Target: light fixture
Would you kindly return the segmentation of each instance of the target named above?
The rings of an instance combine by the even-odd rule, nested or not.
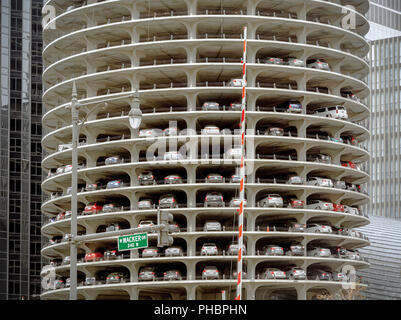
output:
[[[129,121],[130,125],[133,129],[137,129],[140,127],[142,120],[142,113],[139,106],[140,106],[139,93],[136,91],[133,95],[133,100],[131,105],[131,109],[128,115],[129,117]]]

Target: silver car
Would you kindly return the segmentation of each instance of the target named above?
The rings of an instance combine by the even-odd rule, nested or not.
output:
[[[139,132],[139,136],[140,138],[157,137],[163,136],[163,131],[161,129],[155,128],[153,129],[141,129]]]
[[[265,250],[265,255],[274,256],[282,256],[284,255],[284,251],[282,247],[275,245],[269,245],[265,247],[264,252]]]
[[[279,269],[275,268],[266,268],[263,273],[262,276],[263,279],[287,279],[287,276],[285,272]]]
[[[294,244],[296,245],[291,245],[289,250],[284,254],[287,256],[302,256],[304,255],[304,251],[305,247],[299,244]]]
[[[201,130],[201,134],[204,135],[220,135],[220,131],[219,127],[211,125],[210,126],[206,126]]]
[[[123,162],[123,160],[121,156],[117,155],[118,156],[112,156],[105,159],[105,165],[119,164]]]
[[[309,185],[323,187],[327,187],[331,188],[334,187],[332,180],[330,179],[318,177],[310,177],[307,182],[307,185]]]
[[[159,251],[157,247],[150,247],[143,249],[142,253],[142,257],[144,258],[153,257],[158,257],[159,255]]]
[[[284,129],[277,127],[269,127],[271,128],[267,128],[264,134],[266,135],[277,136],[284,136]]]
[[[204,232],[211,231],[221,231],[222,227],[221,228],[221,223],[217,221],[207,221],[204,225],[203,230]]]
[[[330,249],[326,248],[317,247],[312,249],[311,249],[307,251],[307,255],[309,256],[318,257],[331,257],[331,253]]]
[[[143,172],[139,174],[138,179],[140,185],[151,185],[156,184],[156,181],[152,171],[143,171]]]
[[[108,203],[103,206],[102,211],[103,213],[107,213],[116,212],[122,210],[122,206],[120,204],[114,203]]]
[[[332,280],[334,281],[341,282],[339,281],[344,281],[346,278],[345,274],[340,272],[332,272],[331,275]]]
[[[204,201],[204,207],[210,207],[208,206],[217,207],[223,207],[225,206],[224,199],[221,193],[217,192],[209,192],[211,193],[207,193],[207,194]]]
[[[224,177],[222,175],[215,173],[211,173],[210,175],[209,173],[205,179],[205,183],[223,183],[224,181]]]
[[[145,227],[151,227],[155,225],[156,223],[154,221],[148,220],[143,220],[138,224],[138,228]],[[154,233],[157,231],[152,231],[152,233]]]
[[[289,269],[286,273],[289,280],[305,280],[306,278],[306,273],[304,269],[297,267],[292,267],[294,268]]]
[[[268,194],[267,196],[258,202],[259,206],[262,207],[271,207],[282,208],[283,206],[283,198],[278,194]]]
[[[305,231],[308,233],[332,233],[332,229],[331,226],[323,225],[315,223],[313,224],[309,224],[306,229]]]
[[[303,179],[299,176],[294,176],[296,175],[288,177],[288,179],[286,183],[288,184],[292,184],[299,185],[303,184]]]
[[[230,207],[239,207],[241,203],[241,202],[240,198],[232,198],[232,199],[229,204]],[[244,199],[244,206],[247,206],[247,201],[248,200]]]
[[[216,245],[217,244],[211,243],[204,243],[201,249],[201,255],[218,255],[218,249]]]
[[[213,279],[219,279],[220,275],[220,273],[216,266],[207,266],[203,269],[202,274],[202,280]]]
[[[303,67],[305,67],[305,61],[301,59],[293,58],[292,57],[287,59],[286,60],[286,64],[290,66]]]
[[[307,161],[323,163],[327,164],[331,164],[332,160],[332,157],[328,155],[324,154],[308,154],[307,157]]]
[[[140,269],[138,276],[138,280],[141,281],[154,281],[156,280],[155,267],[144,267]]]
[[[334,188],[345,190],[346,188],[346,182],[341,180],[333,180]]]
[[[178,270],[169,270],[165,272],[164,272],[163,276],[163,280],[166,281],[175,280],[175,281],[179,280],[178,281],[182,280],[182,276],[180,271]]]
[[[86,277],[84,284],[85,286],[96,285],[96,278],[94,277]]]
[[[346,205],[344,205],[344,212],[350,214],[359,215],[359,211],[358,208],[356,208]]]
[[[228,255],[238,255],[239,248],[239,244],[236,242],[234,242],[229,245],[227,252]],[[246,247],[244,243],[242,246],[242,255],[246,255]]]
[[[180,247],[176,246],[174,247],[170,247],[165,249],[165,255],[166,257],[179,256],[183,256],[183,249]]]
[[[204,102],[202,106],[202,110],[205,111],[218,111],[220,110],[219,103],[215,102]]]
[[[160,197],[159,202],[159,207],[162,208],[176,208],[177,206],[177,202],[173,194],[168,194]]]
[[[153,207],[153,203],[151,199],[144,199],[139,201],[138,200],[137,207],[138,205],[138,209],[142,210],[147,209],[152,209]]]
[[[318,210],[334,211],[334,208],[333,203],[328,202],[320,200],[309,200],[307,205],[307,209]]]
[[[307,61],[307,66],[308,68],[312,68],[322,70],[330,71],[330,67],[329,64],[322,59],[312,59]]]

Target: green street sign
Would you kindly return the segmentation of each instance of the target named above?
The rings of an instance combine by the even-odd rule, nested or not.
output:
[[[140,233],[131,235],[124,236],[120,236],[118,239],[118,251],[125,251],[129,250],[145,248],[148,247],[148,234],[146,233]]]

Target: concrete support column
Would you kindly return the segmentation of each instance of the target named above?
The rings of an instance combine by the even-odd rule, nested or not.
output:
[[[297,294],[297,299],[300,300],[307,300],[307,289],[305,285],[301,286],[300,286],[296,288]]]
[[[85,300],[91,301],[96,300],[97,294],[98,293],[93,292],[89,292],[85,290],[85,291],[80,292],[85,298]]]
[[[197,6],[198,0],[185,0],[186,6],[187,4],[188,11],[188,15],[196,15],[197,13]]]
[[[187,293],[187,300],[196,300],[196,286],[194,285],[192,286],[190,286],[186,287]]]
[[[130,288],[128,289],[127,290],[127,291],[130,297],[130,300],[138,300],[139,298],[139,289],[137,288]]]

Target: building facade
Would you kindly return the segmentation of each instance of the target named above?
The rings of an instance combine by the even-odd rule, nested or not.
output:
[[[351,229],[369,224],[369,219],[359,208],[370,201],[364,187],[370,178],[365,169],[370,155],[363,146],[370,134],[363,123],[369,116],[369,87],[363,79],[369,74],[367,33],[370,27],[365,16],[369,8],[369,1],[345,1],[356,9],[348,11],[336,1],[315,2],[311,1],[282,1],[273,5],[271,1],[148,1],[73,1],[49,0],[46,4],[55,10],[54,17],[44,29],[43,122],[45,134],[41,142],[45,152],[42,166],[47,175],[41,187],[48,196],[42,204],[42,212],[46,219],[41,232],[50,240],[41,250],[48,263],[41,272],[48,285],[41,299],[68,299],[69,245],[64,239],[70,231],[71,201],[71,112],[69,108],[73,83],[77,85],[82,119],[79,148],[78,225],[80,234],[100,233],[117,228],[131,228],[156,222],[157,206],[167,209],[174,215],[173,247],[158,249],[155,235],[150,235],[150,249],[116,253],[116,238],[105,235],[99,240],[80,244],[78,251],[78,299],[220,299],[224,290],[228,299],[235,298],[236,276],[237,197],[239,188],[237,178],[240,110],[243,43],[243,27],[247,25],[247,126],[245,238],[243,294],[244,299],[312,299],[324,291],[337,296],[343,285],[337,277],[345,267],[366,268],[369,264],[354,250],[369,244],[366,238]],[[139,132],[129,126],[130,93],[139,92],[143,117]],[[355,16],[356,25],[350,28],[342,23],[348,14]]]
[[[41,80],[42,68],[41,53],[42,49],[41,18],[42,1],[1,0],[1,138],[0,229],[0,299],[28,299],[40,295],[41,245],[41,166],[41,114],[41,95],[42,89]]]
[[[376,40],[401,36],[401,1],[397,0],[370,0],[370,9],[367,15],[371,26],[370,31],[366,37],[370,40]]]

